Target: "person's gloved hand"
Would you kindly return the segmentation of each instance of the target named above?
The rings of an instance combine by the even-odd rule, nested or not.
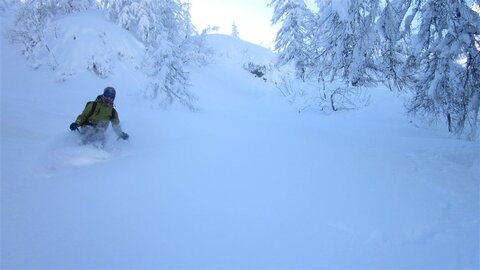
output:
[[[123,132],[122,133],[119,137],[124,140],[126,140],[130,137],[129,136],[127,133]]]
[[[74,122],[70,125],[70,130],[72,130],[73,131],[78,129],[79,125],[78,123]]]

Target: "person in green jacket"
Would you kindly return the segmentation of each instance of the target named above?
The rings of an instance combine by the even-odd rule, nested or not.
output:
[[[118,114],[114,107],[114,101],[116,93],[115,89],[112,87],[105,87],[103,94],[98,96],[95,101],[91,101],[87,103],[84,110],[70,126],[70,130],[75,131],[79,131],[82,139],[82,144],[99,142],[103,147],[105,140],[105,133],[111,121],[114,132],[122,139],[127,140],[130,136],[121,130]]]

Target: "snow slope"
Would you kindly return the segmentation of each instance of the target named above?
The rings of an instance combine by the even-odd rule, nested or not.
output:
[[[441,268],[478,269],[480,265],[479,226],[480,144],[451,138],[443,131],[415,128],[405,117],[401,99],[381,88],[373,90],[372,103],[368,108],[325,116],[307,113],[300,114],[283,99],[274,85],[256,78],[241,66],[248,61],[264,63],[275,56],[262,48],[225,36],[213,36],[208,40],[217,53],[213,64],[191,71],[192,89],[199,97],[200,112],[192,113],[182,109],[156,110],[139,94],[146,78],[125,60],[111,66],[109,77],[102,79],[83,68],[60,84],[47,67],[30,70],[16,48],[1,38],[1,268],[338,268]],[[117,88],[116,105],[123,127],[131,136],[130,142],[117,141],[112,132],[105,150],[77,145],[78,137],[67,129],[88,100],[95,98],[107,84]],[[81,23],[86,19],[95,21],[99,28],[111,27],[95,13],[86,13],[76,19],[69,18],[63,22],[64,29],[78,31],[78,40],[82,39]],[[73,45],[66,44],[57,50],[72,51]],[[118,34],[122,40],[131,40],[127,32]],[[2,26],[9,22],[2,17]]]

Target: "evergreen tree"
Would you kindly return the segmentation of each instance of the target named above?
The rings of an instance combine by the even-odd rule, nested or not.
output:
[[[479,48],[480,22],[479,14],[473,11],[464,0],[429,0],[422,6],[421,13],[420,25],[416,39],[415,48],[419,63],[418,80],[414,90],[414,97],[408,105],[408,109],[411,114],[445,119],[448,124],[449,131],[459,134],[464,132],[465,128],[469,128],[469,138],[476,138],[476,133],[480,101],[480,72],[479,68],[480,60]]]
[[[127,29],[129,28],[124,25],[121,23],[125,20],[124,19],[128,20],[128,15],[126,12],[126,8],[131,2],[131,0],[101,0],[100,5],[102,9],[106,10],[108,18],[111,20],[120,22],[120,25],[125,28]]]
[[[310,37],[308,36],[309,24],[312,20],[313,14],[307,7],[304,0],[272,0],[271,4],[274,8],[274,13],[272,19],[272,23],[275,24],[281,22],[281,27],[278,32],[275,43],[275,48],[279,53],[279,58],[278,65],[284,65],[293,61],[295,65],[297,73],[297,77],[304,79],[306,74],[306,70],[309,64],[310,54],[307,50]]]
[[[386,0],[384,8],[380,15],[377,23],[377,27],[380,39],[377,60],[378,69],[383,73],[383,80],[390,89],[403,89],[412,82],[411,75],[415,72],[410,68],[414,68],[408,60],[412,53],[409,46],[408,39],[410,35],[410,22],[406,14],[410,11],[410,16],[414,15],[417,11],[411,9],[413,0]]]
[[[134,34],[145,44],[146,52],[143,68],[144,72],[152,78],[152,82],[146,89],[147,96],[158,101],[163,107],[176,101],[193,110],[195,109],[194,103],[196,98],[188,89],[188,76],[187,67],[191,64],[203,64],[208,57],[208,50],[202,48],[204,36],[197,33],[191,21],[189,3],[183,3],[178,0],[136,0],[127,2],[119,0],[105,0],[102,7],[115,10],[108,12],[111,18],[115,18],[120,25]]]
[[[344,3],[346,10],[341,10],[338,4],[334,4],[332,0],[327,0],[323,1],[317,1],[320,9],[313,34],[312,51],[315,51],[314,57],[315,61],[315,72],[321,78],[328,77],[330,81],[336,79],[340,79],[354,86],[364,86],[375,81],[375,74],[377,70],[375,64],[375,44],[378,39],[374,30],[374,26],[378,10],[378,0],[372,0],[363,1],[359,0],[351,0]]]
[[[239,38],[239,35],[238,28],[235,22],[233,22],[232,27],[232,29],[231,36],[235,38]]]

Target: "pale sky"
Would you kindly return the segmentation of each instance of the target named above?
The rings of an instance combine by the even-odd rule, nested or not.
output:
[[[216,26],[221,27],[217,33],[230,35],[232,31],[232,25],[235,21],[241,39],[269,48],[273,48],[276,33],[279,27],[277,24],[274,28],[271,24],[271,20],[273,12],[273,7],[267,6],[272,0],[190,0],[191,6],[191,14],[193,23],[199,32],[209,26]]]

